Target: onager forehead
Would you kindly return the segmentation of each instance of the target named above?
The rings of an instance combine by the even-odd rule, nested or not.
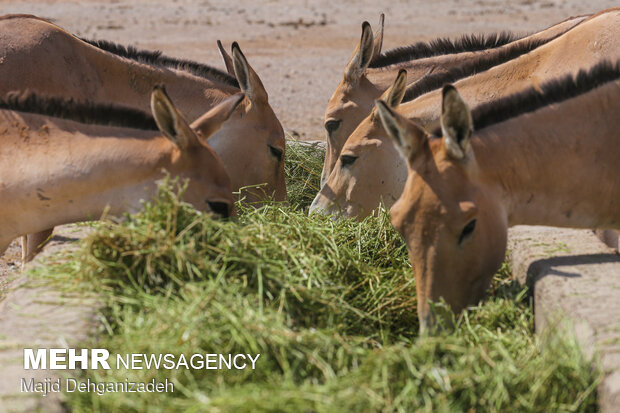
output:
[[[336,91],[328,103],[325,114],[325,118],[328,119],[336,116],[341,112],[349,110],[355,109],[359,106],[357,104],[351,95],[347,93]]]
[[[406,208],[407,212],[401,210],[399,214],[406,213],[410,220],[421,218],[426,219],[432,216],[443,216],[460,212],[459,203],[463,201],[470,201],[472,196],[472,187],[465,169],[461,163],[453,161],[444,151],[440,140],[436,139],[430,142],[422,154],[413,159],[410,167],[409,176],[406,186],[396,209]]]
[[[430,183],[442,176],[440,180],[444,185],[452,179],[456,179],[460,176],[466,179],[467,173],[467,168],[470,162],[467,160],[456,160],[447,153],[444,145],[443,138],[431,137],[425,141],[421,152],[417,154],[414,158],[410,160],[410,169],[418,174],[420,174]]]
[[[367,116],[357,127],[351,134],[345,142],[345,146],[354,145],[363,145],[367,141],[380,138],[391,144],[391,143],[379,121],[371,116]]]
[[[453,161],[440,152],[440,153],[423,163],[423,167],[413,169],[411,179],[411,187],[406,189],[415,192],[430,190],[435,196],[438,201],[447,206],[451,205],[467,198],[471,190],[469,178],[463,166]]]
[[[381,155],[378,151],[382,151],[382,146],[386,144],[391,144],[390,142],[386,142],[385,138],[375,138],[368,136],[361,136],[354,139],[348,139],[341,152],[344,153],[351,152],[357,154],[362,151],[370,155],[371,159],[378,159],[372,155]],[[376,170],[377,173],[392,173],[388,170],[383,169],[387,165],[367,165],[372,168],[381,168],[380,170]],[[392,168],[392,165],[388,166]]]

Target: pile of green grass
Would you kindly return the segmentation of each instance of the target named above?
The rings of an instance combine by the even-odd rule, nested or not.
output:
[[[290,205],[295,209],[306,210],[320,189],[320,184],[321,172],[325,156],[325,149],[317,143],[308,143],[289,140],[287,143],[285,169],[287,191]]]
[[[307,180],[310,184],[291,185],[290,206],[275,204],[256,210],[241,207],[237,221],[215,221],[178,200],[179,186],[162,186],[158,199],[120,224],[103,223],[70,262],[47,269],[55,280],[77,282],[81,287],[102,293],[105,306],[101,335],[89,344],[116,353],[183,353],[261,353],[256,370],[88,370],[83,377],[98,381],[169,379],[175,383],[174,394],[70,393],[67,403],[73,411],[184,411],[245,412],[266,411],[315,412],[504,411],[595,411],[598,374],[593,374],[573,342],[555,339],[543,344],[533,334],[533,316],[527,293],[511,281],[506,267],[495,277],[489,300],[456,319],[454,329],[429,337],[418,337],[415,288],[406,250],[384,210],[361,222],[305,215],[321,165],[319,148],[288,146],[288,157],[298,156],[286,170],[294,181]]]

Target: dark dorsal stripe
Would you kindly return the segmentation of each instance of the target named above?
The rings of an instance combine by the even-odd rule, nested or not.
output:
[[[551,39],[531,39],[526,41],[521,42],[511,45],[492,53],[477,57],[461,65],[448,70],[430,74],[409,86],[403,98],[403,102],[408,102],[424,94],[440,88],[446,84],[455,82],[466,77],[472,76],[479,73],[528,53],[542,45],[548,43]]]
[[[472,116],[475,130],[480,130],[490,126],[524,114],[533,112],[544,107],[571,99],[591,91],[608,83],[620,80],[620,61],[613,63],[609,61],[603,61],[594,66],[589,70],[580,70],[576,76],[568,75],[546,82],[539,88],[532,87],[520,92],[492,101],[481,104],[472,111]],[[437,128],[433,133],[437,136],[441,136],[441,129]]]
[[[76,101],[71,98],[66,98],[42,96],[30,91],[23,92],[9,92],[4,98],[0,99],[0,109],[24,112],[65,119],[82,123],[131,128],[145,130],[159,130],[152,116],[139,110],[118,105],[97,104],[86,101]]]
[[[215,81],[234,87],[240,88],[236,78],[216,68],[190,60],[175,58],[163,55],[161,51],[153,51],[136,48],[132,46],[125,46],[105,40],[91,40],[82,38],[80,39],[100,49],[107,51],[116,55],[149,65],[176,69],[186,71],[196,76]]]
[[[420,42],[407,46],[394,48],[386,51],[372,60],[369,67],[374,68],[378,68],[413,60],[441,55],[455,54],[459,53],[480,51],[499,47],[520,39],[525,35],[517,35],[510,32],[503,31],[499,33],[485,34],[467,34],[453,40],[448,38],[438,38],[428,42]]]

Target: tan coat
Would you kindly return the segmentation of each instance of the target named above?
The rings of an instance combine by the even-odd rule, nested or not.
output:
[[[105,210],[114,215],[134,211],[141,207],[141,201],[150,199],[156,190],[156,185],[166,169],[173,177],[190,180],[184,199],[202,211],[214,211],[227,217],[234,210],[230,179],[221,161],[204,140],[219,129],[243,98],[242,93],[229,98],[203,116],[195,126],[203,131],[202,136],[197,135],[174,106],[162,89],[155,89],[152,98],[153,114],[161,132],[123,127],[81,123],[61,118],[8,110],[0,110],[0,197],[3,201],[0,208],[0,254],[4,251],[12,239],[25,234],[35,233],[60,224],[99,218]]]
[[[194,75],[188,71],[143,63],[116,55],[86,43],[54,24],[31,15],[7,15],[0,18],[0,97],[10,91],[30,89],[42,94],[128,106],[149,111],[150,94],[155,85],[163,84],[189,121],[193,121],[226,98],[239,92],[238,88],[217,79],[228,76],[224,73],[215,80]],[[212,137],[210,143],[227,167],[235,192],[244,187],[265,184],[260,189],[245,193],[249,201],[256,202],[273,195],[277,201],[286,199],[283,162],[274,155],[274,151],[284,154],[285,140],[282,127],[268,102],[268,96],[259,78],[237,45],[232,54],[238,74],[237,79],[247,97],[219,132]]]
[[[347,66],[342,80],[331,97],[325,110],[324,123],[327,130],[327,146],[321,181],[322,185],[326,182],[347,139],[364,118],[370,113],[376,100],[391,86],[399,70],[407,69],[409,86],[414,84],[428,75],[448,71],[453,68],[483,57],[490,57],[504,52],[510,45],[479,51],[440,55],[412,60],[377,68],[368,67],[380,50],[383,36],[383,27],[381,26],[377,39],[373,42],[371,26],[365,23],[360,42]],[[548,41],[571,29],[589,16],[573,17],[539,32],[514,42],[518,44],[534,41]],[[334,125],[338,126],[331,130]]]
[[[589,68],[603,58],[620,59],[620,38],[617,34],[620,26],[620,9],[611,9],[594,16],[557,38],[527,54],[478,74],[463,79],[455,83],[467,103],[472,106],[509,95],[532,86],[540,86],[544,82],[562,75],[575,74],[582,68]],[[402,193],[407,174],[406,164],[398,155],[375,112],[372,112],[357,128],[347,140],[339,156],[353,158],[355,162],[344,167],[339,159],[327,182],[313,202],[311,210],[330,213],[337,213],[350,217],[365,217],[382,202],[389,208]],[[397,111],[431,131],[438,126],[442,91],[438,89],[409,102],[399,105]]]
[[[431,312],[428,302],[443,299],[457,312],[482,298],[494,274],[504,260],[508,227],[520,224],[588,228],[607,228],[620,229],[620,179],[617,168],[620,157],[620,119],[617,115],[617,108],[620,103],[620,66],[616,65],[611,72],[613,77],[598,73],[590,78],[593,85],[587,92],[545,105],[536,110],[492,122],[489,126],[472,134],[472,117],[467,106],[453,86],[444,88],[441,121],[442,139],[430,137],[426,130],[380,103],[379,115],[408,166],[408,176],[404,191],[391,210],[392,222],[406,241],[416,281],[419,318],[423,328],[431,324],[438,315]],[[509,111],[521,110],[528,105],[515,99],[516,103]],[[579,90],[570,85],[566,90]]]

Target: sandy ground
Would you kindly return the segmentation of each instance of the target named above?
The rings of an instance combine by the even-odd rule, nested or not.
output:
[[[380,12],[386,13],[384,49],[442,36],[454,36],[469,32],[490,32],[504,30],[527,32],[541,29],[570,16],[592,12],[614,6],[615,2],[603,0],[587,2],[574,0],[526,0],[504,1],[491,0],[377,1],[275,0],[195,1],[183,0],[37,1],[0,1],[0,13],[30,13],[47,18],[68,30],[84,37],[110,40],[147,48],[161,49],[167,54],[196,60],[224,68],[214,42],[220,38],[227,48],[235,40],[239,42],[249,60],[261,77],[270,95],[270,101],[285,128],[308,138],[322,138],[324,134],[322,125],[325,105],[341,78],[344,67],[359,39],[362,21],[367,20],[376,27]]]
[[[151,49],[159,49],[170,55],[201,61],[219,67],[224,67],[216,47],[216,40],[221,39],[227,47],[234,41],[238,41],[269,92],[271,104],[286,130],[303,138],[323,139],[323,114],[325,105],[341,78],[343,69],[359,39],[362,21],[367,20],[376,27],[381,11],[387,15],[383,50],[441,36],[457,36],[462,33],[508,30],[519,32],[536,31],[571,16],[598,11],[616,5],[611,1],[603,0],[588,2],[573,0],[523,0],[509,1],[487,0],[383,1],[271,0],[201,1],[179,0],[100,0],[74,1],[66,0],[30,1],[0,0],[0,13],[31,13],[48,19],[70,31],[84,37],[109,40]],[[0,292],[4,278],[19,268],[19,250],[15,242],[0,261]]]

